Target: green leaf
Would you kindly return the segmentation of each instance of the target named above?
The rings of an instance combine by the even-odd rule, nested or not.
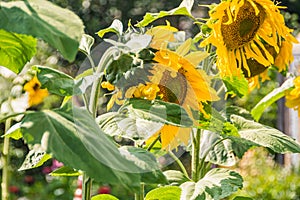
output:
[[[85,54],[88,55],[90,55],[90,51],[93,45],[95,40],[94,39],[93,37],[87,34],[83,34],[80,42],[79,49],[81,51]]]
[[[164,171],[163,173],[166,177],[169,182],[173,185],[179,185],[185,182],[190,180],[189,178],[184,175],[181,171],[173,170],[166,170],[168,171]]]
[[[232,200],[253,200],[253,199],[249,197],[237,196]]]
[[[233,95],[237,95],[238,97],[242,97],[247,94],[248,94],[248,81],[242,76],[231,76],[229,77],[227,76],[222,79],[227,89],[226,93]]]
[[[10,129],[1,137],[7,137],[12,138],[16,140],[18,140],[22,138],[22,134],[20,129],[21,125],[20,121],[19,123],[17,123],[10,127]]]
[[[72,77],[64,73],[59,71],[52,68],[41,66],[35,66],[34,68],[37,72],[37,76],[42,88],[47,88],[49,92],[62,96],[72,96],[75,92],[80,93],[76,91],[74,92],[75,87],[75,85],[74,81]]]
[[[140,181],[139,168],[133,163],[122,156],[116,146],[103,132],[98,126],[92,116],[86,110],[74,107],[72,107],[68,103],[65,107],[55,110],[45,110],[27,114],[22,121],[22,131],[25,141],[32,144],[41,143],[42,139],[45,149],[50,153],[58,160],[62,162],[66,165],[86,172],[88,176],[89,176],[97,181],[123,185],[126,188],[130,190],[138,190]]]
[[[98,36],[101,38],[107,33],[111,33],[109,32],[115,33],[119,35],[122,35],[123,33],[123,25],[121,21],[117,19],[115,19],[110,26],[110,27],[103,29],[97,32]]]
[[[0,24],[0,28],[13,32],[30,35],[44,40],[54,47],[58,49],[66,59],[70,62],[74,60],[77,53],[82,34],[84,33],[84,26],[80,18],[70,10],[64,9],[46,0],[31,0],[27,1],[1,2],[0,17],[1,19]]]
[[[205,161],[210,162],[214,164],[225,166],[232,166],[236,164],[236,161],[232,146],[232,141],[228,139],[224,140],[223,139],[220,135],[210,131],[203,131],[202,136],[201,134],[200,155],[200,159],[204,159],[205,156]]]
[[[98,116],[96,120],[97,122],[105,133],[111,136],[119,136],[135,140],[139,139],[140,140],[146,140],[151,137],[151,136],[162,128],[163,124],[159,122],[155,122],[145,119],[137,117],[133,115],[129,113],[109,112],[102,115]]]
[[[190,118],[187,112],[180,105],[173,103],[166,102],[159,100],[154,100],[138,99],[132,98],[128,100],[129,106],[133,108],[128,108],[132,114],[133,114],[138,117],[149,120],[154,121],[161,122],[172,125],[184,127],[190,127],[193,125],[193,121]]]
[[[175,186],[166,186],[158,188],[152,190],[146,195],[145,200],[180,200],[181,189],[179,187]]]
[[[300,153],[300,144],[290,137],[286,135],[280,131],[271,127],[263,125],[254,121],[250,120],[248,120],[240,116],[236,115],[232,115],[231,118],[232,123],[237,127],[241,138],[246,140],[249,141],[254,144],[272,149],[274,152],[279,153],[288,153],[286,152]]]
[[[37,42],[35,38],[22,34],[13,33],[0,29],[0,66],[3,66],[7,68],[16,73],[19,73],[23,68],[28,61],[35,55],[36,51],[36,46]],[[0,23],[0,25],[3,20],[3,18],[2,17]],[[0,12],[0,14],[2,9],[1,7]]]
[[[63,166],[59,168],[50,173],[51,176],[78,176],[82,174],[78,171],[70,167],[66,166]]]
[[[32,150],[30,150],[28,154],[27,154],[25,159],[22,165],[18,170],[20,171],[22,170],[26,170],[38,167],[43,165],[43,163],[50,159],[52,156],[46,153],[46,152],[43,146],[38,144],[37,144],[35,145],[34,145]]]
[[[129,160],[133,162],[138,166],[139,166],[141,170],[140,172],[142,177],[141,181],[147,183],[155,183],[166,184],[167,182],[166,178],[160,169],[157,161],[154,155],[153,155],[149,152],[141,148],[138,148],[130,146],[124,146],[118,149],[120,150],[120,151],[123,156]]]
[[[225,112],[227,113],[225,113],[227,121],[228,120],[230,120],[230,116],[233,114],[241,116],[245,118],[246,119],[253,120],[253,118],[249,111],[244,108],[236,106],[227,106]]]
[[[109,194],[101,194],[99,195],[94,196],[90,199],[93,200],[119,200],[119,199]]]
[[[255,120],[258,121],[266,108],[268,107],[276,101],[283,97],[285,95],[286,91],[290,89],[294,86],[293,79],[294,78],[289,78],[278,88],[274,89],[273,91],[268,94],[262,99],[260,101],[251,111],[251,113]]]
[[[183,0],[179,6],[169,11],[161,11],[158,13],[146,13],[142,21],[135,25],[138,27],[144,27],[148,25],[152,22],[158,19],[168,16],[178,15],[182,15],[187,16],[193,19],[194,19],[193,15],[191,13],[192,7],[194,3],[194,0]]]
[[[191,181],[183,183],[180,187],[182,191],[180,200],[218,200],[230,196],[230,195],[243,187],[243,180],[241,176],[237,173],[233,171],[221,168],[214,168],[209,171],[203,178],[196,183]]]

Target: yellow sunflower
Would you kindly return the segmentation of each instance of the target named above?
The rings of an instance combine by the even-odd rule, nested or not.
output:
[[[297,43],[297,41],[291,34],[291,30],[285,26],[284,18],[280,13],[279,8],[284,8],[274,4],[271,0],[227,0],[220,3],[210,11],[210,19],[207,24],[212,30],[210,36],[201,43],[201,47],[210,44],[216,46],[217,61],[217,65],[222,76],[238,76],[243,72],[246,77],[252,77],[261,73],[269,66],[274,65],[281,71],[287,68],[288,64],[293,60],[291,49],[292,43]]]
[[[40,104],[44,99],[46,97],[49,95],[47,89],[41,89],[41,84],[35,75],[31,80],[24,85],[24,89],[28,94],[29,95],[28,102],[29,106],[32,106]]]
[[[294,82],[295,88],[288,92],[288,94],[286,96],[286,106],[290,108],[295,108],[293,109],[298,110],[298,115],[300,118],[300,76],[298,76],[298,77],[294,79]]]
[[[202,70],[197,70],[195,66],[207,55],[200,51],[196,52],[188,53],[189,48],[183,48],[191,44],[191,40],[187,40],[182,46],[178,48],[176,52],[166,49],[161,49],[155,53],[154,61],[159,62],[153,68],[153,72],[154,76],[150,78],[151,82],[156,83],[160,89],[158,95],[165,101],[179,104],[189,113],[192,119],[191,109],[200,110],[207,118],[208,116],[203,109],[203,102],[219,100],[216,91],[210,87],[210,80],[206,73]],[[163,149],[171,149],[175,148],[182,143],[186,145],[190,139],[191,128],[183,128],[170,125],[166,125],[152,137],[156,137],[160,134],[162,146]],[[197,125],[196,120],[194,125]]]

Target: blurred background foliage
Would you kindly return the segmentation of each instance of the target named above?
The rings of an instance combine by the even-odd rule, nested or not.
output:
[[[70,9],[78,15],[83,21],[85,25],[85,32],[96,39],[95,46],[102,41],[95,33],[101,29],[108,27],[115,18],[120,19],[126,27],[130,18],[132,25],[141,20],[145,12],[158,12],[162,10],[169,10],[179,5],[181,0],[83,0],[50,0],[61,7]],[[11,183],[10,190],[12,200],[42,200],[46,199],[69,200],[73,199],[76,190],[79,186],[76,177],[52,177],[47,174],[56,167],[55,160],[50,160],[43,166],[36,169],[25,171],[17,171],[28,152],[28,148],[21,140],[17,141],[12,140],[11,143],[12,148],[11,153]],[[240,193],[250,196],[255,199],[272,199],[285,200],[292,199],[300,199],[300,177],[299,172],[286,170],[274,162],[274,158],[268,151],[261,149],[249,151],[239,164],[238,168],[245,177],[245,189]],[[43,41],[39,41],[37,54],[31,64],[38,64],[52,67],[63,71],[74,77],[84,61],[85,57],[82,53],[78,53],[76,61],[69,63],[61,57],[59,53]],[[241,99],[231,99],[226,103],[242,106],[249,110],[265,95],[269,93],[272,89],[278,86],[277,78],[277,74],[272,74],[272,80],[264,83],[259,90],[255,90],[249,95]],[[282,0],[280,5],[288,6],[282,13],[283,13],[289,27],[294,29],[296,35],[299,32],[300,28],[299,22],[300,8],[300,1],[296,0]],[[96,183],[93,187],[93,194],[102,193],[111,193],[124,200],[130,199],[131,194],[121,188],[116,187],[112,188],[108,185],[104,183]],[[184,17],[173,17],[168,19],[172,25],[186,31],[188,36],[192,36],[197,29],[190,20]],[[262,117],[261,122],[269,126],[278,127],[278,106],[273,104]],[[198,17],[206,17],[207,12],[207,8],[196,6],[220,2],[217,0],[195,0],[194,15]],[[53,95],[44,102],[43,108],[48,107],[58,107],[62,99]],[[10,81],[0,81],[0,88],[8,88],[5,90],[1,90],[1,95],[0,102],[2,97],[9,95],[11,85]],[[3,134],[4,125],[0,123],[0,133]],[[3,137],[0,140],[0,148],[2,149]],[[156,23],[165,23],[164,19]]]

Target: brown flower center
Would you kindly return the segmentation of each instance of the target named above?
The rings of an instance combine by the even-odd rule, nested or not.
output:
[[[162,97],[163,101],[175,103],[182,105],[186,97],[187,87],[187,81],[183,73],[181,73],[181,68],[178,73],[177,71],[175,78],[171,76],[171,72],[167,70],[163,72],[163,77],[160,81],[159,86],[160,92],[163,96]]]
[[[223,38],[223,40],[225,44],[228,49],[235,49],[240,47],[246,44],[254,38],[258,30],[262,24],[265,18],[266,13],[261,5],[257,4],[256,5],[259,10],[259,14],[257,15],[256,16],[255,10],[251,4],[247,1],[246,0],[244,4],[239,10],[236,20],[229,24],[225,24],[229,19],[227,11],[225,11],[225,14],[222,19],[221,31]]]

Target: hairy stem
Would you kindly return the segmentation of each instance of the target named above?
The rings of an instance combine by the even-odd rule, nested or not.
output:
[[[201,130],[197,129],[197,131],[193,133],[192,150],[192,159],[191,163],[192,171],[192,180],[196,182],[199,180],[199,168],[200,150],[200,149]]]
[[[10,141],[9,137],[4,137],[4,141],[2,153],[1,157],[1,161],[3,166],[2,171],[2,181],[1,185],[2,193],[2,200],[8,200],[9,198],[9,145]],[[10,118],[6,120],[5,125],[5,133],[7,132],[11,125],[11,118]]]
[[[189,176],[187,171],[185,167],[178,157],[171,151],[168,151],[168,153],[176,162],[185,176],[188,178]]]

